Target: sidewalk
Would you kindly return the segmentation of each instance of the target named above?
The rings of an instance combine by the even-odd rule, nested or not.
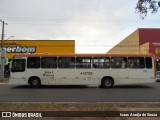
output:
[[[9,83],[9,78],[6,78],[3,80],[0,79],[0,83]]]
[[[116,111],[121,113],[122,114],[129,114],[129,117],[118,115],[118,117],[60,117],[62,116],[54,117],[50,117],[34,118],[34,120],[159,120],[160,118],[158,117],[153,117],[149,115],[158,114],[156,115],[160,116],[160,103],[0,103],[0,111],[12,111],[16,112],[17,110],[20,111],[27,111],[32,112],[37,111],[41,112],[48,111],[57,111],[61,112],[66,111],[110,111],[108,112]],[[29,120],[33,118],[31,118],[22,118],[22,120]],[[142,117],[142,114],[146,114],[146,117]],[[17,118],[13,118],[9,120],[17,120]],[[133,112],[134,116],[130,116]],[[2,120],[7,120],[5,119],[4,119],[0,118]]]

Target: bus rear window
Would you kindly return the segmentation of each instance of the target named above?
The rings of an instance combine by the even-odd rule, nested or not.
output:
[[[12,67],[11,71],[14,72],[24,72],[25,70],[26,60],[24,59],[13,59],[12,63]]]

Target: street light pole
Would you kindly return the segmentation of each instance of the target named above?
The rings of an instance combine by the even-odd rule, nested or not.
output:
[[[4,43],[4,26],[6,23],[5,22],[1,20],[2,24],[2,33],[1,46],[1,79],[4,80],[4,72],[5,66],[4,68],[5,64],[5,56]]]
[[[6,39],[7,40],[11,39],[9,38],[14,38],[14,36],[11,36]]]

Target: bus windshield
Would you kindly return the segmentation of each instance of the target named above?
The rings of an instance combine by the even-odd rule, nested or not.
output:
[[[26,61],[25,59],[13,59],[12,63],[12,67],[11,72],[24,72],[25,71],[25,67]]]

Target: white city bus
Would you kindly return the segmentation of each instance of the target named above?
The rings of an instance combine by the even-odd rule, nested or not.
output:
[[[38,87],[41,85],[95,85],[105,87],[112,87],[113,85],[130,84],[150,83],[155,82],[155,61],[154,56],[150,55],[134,54],[51,54],[47,53],[45,54],[18,54],[14,56],[11,62],[11,68],[10,83],[18,85],[29,85],[32,87]]]

